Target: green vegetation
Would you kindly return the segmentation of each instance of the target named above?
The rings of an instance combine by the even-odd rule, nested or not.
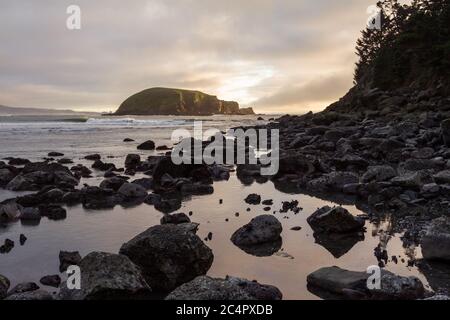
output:
[[[418,87],[426,87],[440,85],[448,87],[450,75],[450,0],[413,0],[410,5],[401,5],[398,0],[383,0],[376,5],[381,9],[382,19],[382,30],[371,30],[367,29],[362,31],[362,37],[358,40],[356,49],[359,60],[356,66],[354,81],[358,85],[364,87],[380,88],[386,90],[409,86]]]

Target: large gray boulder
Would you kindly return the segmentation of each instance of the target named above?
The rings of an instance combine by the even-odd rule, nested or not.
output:
[[[123,245],[120,249],[120,254],[127,256],[142,269],[144,277],[152,288],[157,291],[165,292],[169,292],[178,286],[191,280],[198,276],[206,274],[212,264],[214,256],[212,252],[196,234],[198,224],[190,223],[182,224],[169,224],[154,226],[145,231]]]
[[[440,218],[433,220],[422,238],[421,243],[423,257],[428,260],[439,260],[450,261],[450,218],[446,217],[440,217]]]
[[[308,275],[307,280],[309,290],[328,298],[332,297],[337,298],[371,300],[414,300],[424,298],[425,292],[423,285],[419,279],[415,277],[403,277],[396,275],[384,270],[381,271],[380,289],[369,289],[367,285],[367,281],[370,275],[365,272],[360,272],[345,270],[338,267],[326,267],[318,270]]]
[[[364,220],[358,217],[353,216],[348,210],[339,206],[333,208],[326,206],[314,212],[311,216],[307,218],[307,221],[315,232],[322,233],[347,233],[351,232],[362,231],[365,224]]]
[[[251,220],[250,222],[239,229],[232,235],[231,240],[235,245],[240,246],[252,246],[276,241],[280,239],[280,236],[283,229],[281,223],[274,216],[270,215],[261,215]]]
[[[200,276],[189,282],[182,285],[176,289],[166,297],[166,300],[252,300],[262,300],[266,301],[273,300],[282,300],[282,294],[279,289],[273,286],[260,284],[258,282],[234,277],[227,277],[224,279],[218,279],[205,276]]]
[[[82,259],[79,265],[81,272],[81,290],[74,289],[72,290],[64,286],[61,291],[61,298],[65,300],[100,300],[123,299],[137,299],[146,297],[150,294],[151,289],[146,282],[139,268],[127,257],[122,255],[100,252],[92,252]]]

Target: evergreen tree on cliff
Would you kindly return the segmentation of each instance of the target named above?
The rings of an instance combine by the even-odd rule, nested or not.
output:
[[[357,85],[388,90],[404,86],[414,85],[421,86],[440,83],[448,86],[450,71],[450,0],[414,0],[410,5],[400,4],[398,0],[382,0],[377,5],[381,12],[381,30],[363,30],[361,38],[357,42],[356,52],[359,58],[356,67],[354,80]]]

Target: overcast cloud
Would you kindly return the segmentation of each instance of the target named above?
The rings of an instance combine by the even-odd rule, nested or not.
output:
[[[225,1],[207,0],[70,0],[1,0],[0,8],[0,105],[101,111],[114,110],[129,95],[149,87],[162,86],[196,89],[230,100],[239,101],[242,106],[252,106],[257,112],[276,113],[299,113],[310,110],[319,110],[343,95],[350,88],[356,57],[354,53],[355,42],[368,17],[366,10],[375,0],[229,0]],[[82,30],[69,32],[66,27],[66,8],[72,4],[80,5],[82,12]]]

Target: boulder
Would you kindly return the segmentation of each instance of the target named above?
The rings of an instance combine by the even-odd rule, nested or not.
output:
[[[369,290],[367,286],[367,282],[369,274],[365,272],[348,271],[337,267],[322,268],[308,275],[307,280],[309,290],[322,295],[326,298],[330,298],[330,295],[340,298],[368,300],[415,300],[423,298],[425,294],[425,290],[423,285],[419,279],[415,277],[403,277],[396,275],[384,270],[381,271],[381,285],[380,289]]]
[[[0,187],[2,187],[6,185],[12,180],[13,180],[16,175],[13,171],[7,168],[0,168]]]
[[[24,221],[39,221],[41,218],[40,210],[38,208],[28,207],[27,208],[23,208],[19,218]]]
[[[261,196],[257,194],[249,194],[244,201],[248,204],[255,205],[259,205],[261,202]]]
[[[274,216],[270,215],[261,215],[251,220],[250,222],[239,229],[232,235],[231,240],[234,244],[240,247],[254,246],[257,245],[270,242],[274,242],[280,239],[280,236],[283,229],[281,223]]]
[[[146,282],[139,268],[127,257],[122,255],[100,252],[92,252],[82,259],[79,264],[81,272],[81,290],[71,290],[64,286],[61,292],[61,298],[71,300],[106,300],[141,299],[146,297],[150,294],[151,289]]]
[[[102,157],[98,154],[92,154],[85,156],[84,159],[92,161],[100,160],[101,158]]]
[[[118,191],[122,186],[124,184],[128,181],[127,180],[123,178],[119,177],[112,177],[104,180],[100,183],[99,187],[105,189],[111,189],[115,191]]]
[[[160,223],[163,224],[175,224],[190,223],[191,221],[189,217],[184,213],[176,213],[178,214],[165,215],[161,218]]]
[[[120,253],[127,256],[142,269],[145,278],[150,286],[156,291],[169,292],[182,284],[192,280],[197,276],[206,274],[213,262],[213,254],[210,248],[208,248],[196,234],[198,224],[186,223],[177,225],[173,224],[158,225],[150,228],[123,245],[120,249]]]
[[[119,188],[118,193],[122,195],[126,198],[142,198],[147,196],[147,192],[146,189],[141,186],[137,184],[129,183],[125,183]]]
[[[22,213],[23,207],[17,203],[13,201],[2,204],[0,204],[0,221],[12,221],[19,218]]]
[[[130,169],[135,169],[140,165],[141,161],[140,155],[136,154],[128,154],[125,161],[125,168]]]
[[[442,120],[441,127],[442,135],[444,142],[447,146],[448,147],[450,147],[450,118],[443,121]]]
[[[358,217],[353,216],[349,211],[341,207],[336,207],[332,208],[328,206],[326,206],[319,209],[312,214],[307,220],[309,224],[315,232],[324,233],[345,233],[359,231],[363,230],[365,224],[364,220]]]
[[[41,288],[35,283],[33,282],[24,282],[26,283],[21,283],[17,285],[8,292],[8,296],[19,294],[27,292],[35,291]]]
[[[195,300],[210,301],[221,300],[225,301],[242,300],[263,300],[267,301],[272,300],[280,300],[282,296],[281,292],[275,287],[267,285],[262,285],[256,282],[233,277],[229,277],[222,279],[213,278],[206,276],[200,276],[189,282],[182,285],[169,294],[166,298],[166,300]]]
[[[171,157],[161,157],[158,161],[154,167],[153,172],[153,177],[155,185],[159,186],[161,183],[162,177],[167,174],[174,178],[191,178],[197,181],[212,182],[212,177],[206,165],[202,164],[183,164],[177,165],[173,163]]]
[[[58,288],[61,283],[61,277],[58,275],[47,275],[49,276],[45,276],[40,279],[40,283],[46,286],[48,286]]]
[[[64,156],[64,154],[59,152],[49,152],[48,155],[48,157],[60,157]]]
[[[97,161],[96,159],[92,165],[92,168],[101,171],[115,171],[117,170],[116,166],[112,163],[105,163],[99,159]]]
[[[40,209],[40,215],[46,217],[51,220],[62,220],[66,218],[67,216],[67,211],[63,207],[56,205],[49,205],[47,206],[40,206],[39,211]]]
[[[72,252],[64,251],[60,251],[59,255],[60,267],[59,266],[60,272],[65,272],[69,266],[75,265],[79,265],[79,264],[81,260],[81,256],[78,251]]]
[[[138,145],[137,149],[140,150],[155,150],[155,143],[151,140],[149,140],[145,142],[139,145]]]
[[[362,177],[362,182],[366,183],[374,181],[379,182],[386,181],[396,176],[396,171],[390,166],[384,165],[380,165],[382,166],[374,166],[368,167],[367,171],[366,172]]]
[[[54,300],[53,296],[48,292],[44,290],[39,289],[39,290],[32,291],[13,294],[7,297],[5,300],[16,301],[43,301]]]
[[[450,261],[450,217],[441,217],[440,218],[433,220],[430,224],[421,240],[422,254],[425,259],[430,260],[439,260]]]
[[[7,295],[8,290],[10,286],[10,282],[9,279],[4,276],[0,274],[0,300],[4,299]]]
[[[153,187],[153,179],[151,178],[141,178],[133,181],[130,183],[136,184],[141,186],[147,190],[151,190]]]
[[[433,179],[434,179],[436,183],[441,184],[450,184],[450,170],[443,170],[445,171],[441,171],[434,175],[433,174]]]
[[[390,180],[393,185],[403,187],[401,188],[420,189],[425,184],[432,182],[431,180],[432,180],[430,176],[426,173],[421,171],[418,172],[408,173],[395,177],[394,178]]]

